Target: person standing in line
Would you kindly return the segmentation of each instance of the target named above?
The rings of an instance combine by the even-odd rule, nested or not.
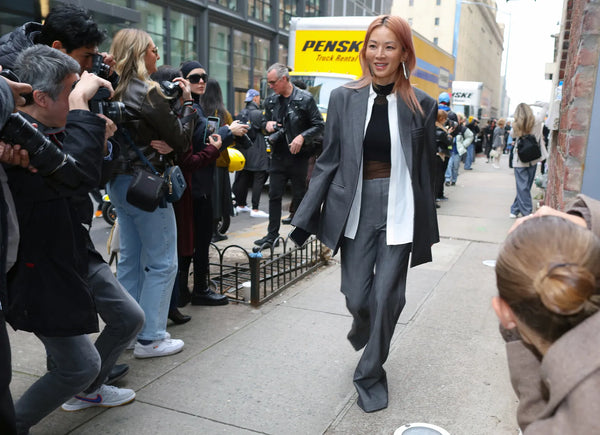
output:
[[[409,22],[397,16],[385,15],[376,18],[368,27],[360,55],[363,77],[333,91],[330,98],[322,153],[317,161],[308,190],[291,223],[297,228],[289,236],[301,246],[312,233],[335,252],[341,250],[341,291],[345,295],[347,307],[353,317],[353,323],[347,338],[356,350],[364,350],[354,374],[354,384],[358,392],[358,406],[366,412],[372,412],[388,407],[388,384],[383,365],[387,358],[396,323],[405,304],[406,278],[409,265],[415,266],[432,260],[431,246],[439,241],[434,192],[436,148],[435,129],[438,108],[435,100],[410,84],[409,75],[417,65]]]
[[[530,106],[525,103],[520,103],[515,109],[513,125],[513,134],[514,148],[512,164],[514,172],[516,185],[516,194],[515,199],[510,208],[509,218],[515,219],[519,214],[526,216],[533,212],[533,207],[531,195],[531,189],[535,176],[537,168],[537,163],[547,158],[548,154],[544,146],[541,146],[541,157],[530,162],[521,162],[516,149],[519,137],[532,133],[541,144],[542,136],[542,129],[543,115],[540,113],[536,118]]]
[[[493,139],[493,133],[496,126],[496,119],[492,119],[488,120],[487,124],[483,131],[484,152],[486,156],[486,163],[490,163],[490,153],[492,149]]]
[[[478,137],[480,130],[478,126],[479,121],[476,117],[471,117],[469,122],[466,127],[473,133],[474,138],[472,143],[467,146],[467,150],[466,159],[464,165],[464,170],[472,170],[472,165],[475,161],[476,147],[476,141]]]
[[[504,118],[498,119],[498,121],[493,133],[492,143],[493,153],[489,154],[492,156],[493,154],[493,166],[496,170],[500,168],[500,159],[503,153],[505,145],[505,124],[506,122]]]
[[[459,173],[461,158],[466,152],[468,147],[472,142],[474,138],[473,134],[465,125],[465,116],[461,113],[457,114],[458,123],[457,127],[452,131],[455,136],[452,145],[452,150],[445,174],[445,186],[455,186]]]
[[[249,125],[248,136],[252,142],[252,146],[247,149],[240,150],[246,158],[246,162],[243,170],[236,172],[235,179],[232,189],[235,196],[236,208],[237,212],[249,212],[251,217],[256,218],[267,218],[270,216],[259,208],[260,197],[267,178],[267,171],[269,167],[269,158],[267,153],[265,140],[261,130],[262,118],[262,112],[260,109],[260,93],[254,89],[249,89],[246,94],[245,102],[246,106],[238,115],[238,119],[247,121]],[[252,208],[247,207],[247,200],[248,188],[252,184],[252,193],[251,202]]]
[[[291,208],[296,210],[302,199],[306,190],[306,179],[309,159],[313,152],[313,141],[322,133],[324,125],[322,116],[312,95],[307,91],[299,89],[291,83],[288,69],[285,65],[277,63],[270,66],[267,72],[268,84],[275,93],[266,99],[264,105],[263,130],[270,134],[269,139],[271,146],[271,167],[269,171],[270,180],[269,191],[269,222],[267,235],[253,242],[258,246],[268,245],[277,246],[281,222],[282,204],[282,199],[287,181],[291,180],[293,200],[294,204]]]
[[[438,202],[448,200],[448,199],[444,194],[444,185],[445,175],[452,148],[452,137],[448,132],[445,126],[447,118],[447,112],[439,108],[435,125],[436,129],[436,143],[437,147],[435,173],[435,190],[436,208],[440,208]]]

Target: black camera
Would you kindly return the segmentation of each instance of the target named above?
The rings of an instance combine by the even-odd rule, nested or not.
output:
[[[51,176],[58,181],[70,187],[76,187],[79,185],[83,175],[75,161],[70,155],[66,154],[53,143],[30,123],[20,113],[12,113],[0,132],[0,140],[12,144],[19,144],[24,149],[28,151],[31,165],[37,169],[39,174],[43,176]]]
[[[285,133],[285,130],[281,124],[275,124],[273,128],[274,128],[274,132],[272,133],[268,136],[266,138],[269,144],[274,147],[278,144],[283,143],[287,144]]]
[[[104,79],[108,79],[110,75],[110,66],[105,64],[104,61],[103,56],[99,54],[92,54],[92,65],[91,72]]]
[[[458,123],[456,121],[449,119],[447,119],[445,125],[446,127],[451,128],[452,128],[456,129],[458,127]]]
[[[182,95],[183,90],[182,89],[177,82],[166,81],[162,81],[160,84],[162,90],[165,95],[170,98],[177,99],[181,97]]]
[[[125,105],[121,102],[112,102],[107,100],[110,98],[110,91],[106,88],[100,87],[95,95],[88,101],[89,108],[91,112],[104,115],[112,120],[117,124],[129,119],[130,119],[126,111]]]

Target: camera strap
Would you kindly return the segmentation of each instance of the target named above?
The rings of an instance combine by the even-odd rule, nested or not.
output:
[[[134,143],[127,129],[123,127],[119,128],[127,141],[127,145],[133,149],[136,153],[142,162],[146,164],[155,175],[161,175],[154,167],[140,149]]]

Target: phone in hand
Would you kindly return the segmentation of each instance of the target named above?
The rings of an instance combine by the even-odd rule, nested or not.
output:
[[[209,137],[217,132],[218,129],[220,125],[220,118],[218,117],[210,116],[207,118],[207,122],[204,137],[204,141],[205,143],[209,143]]]

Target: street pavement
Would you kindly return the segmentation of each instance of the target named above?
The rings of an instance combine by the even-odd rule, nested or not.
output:
[[[510,386],[504,349],[490,301],[496,292],[494,270],[483,262],[494,259],[513,221],[508,216],[515,192],[513,175],[503,155],[501,169],[495,169],[479,156],[471,171],[461,170],[456,186],[444,188],[448,198],[437,211],[442,241],[433,247],[434,262],[409,270],[406,306],[399,320],[386,366],[389,388],[389,408],[368,415],[358,408],[352,377],[361,352],[355,352],[345,337],[352,323],[339,289],[340,277],[339,257],[258,308],[239,303],[218,307],[185,307],[181,311],[193,317],[185,326],[168,325],[171,336],[185,340],[185,349],[175,356],[137,360],[126,350],[119,362],[131,365],[130,373],[116,385],[136,390],[137,396],[133,404],[111,409],[92,408],[75,412],[55,411],[32,429],[31,434],[391,434],[406,423],[423,422],[438,425],[454,435],[516,434],[516,398]],[[30,333],[10,331],[13,363],[12,393],[16,400],[46,370],[43,345]],[[218,245],[238,244],[251,249],[252,241],[266,234],[266,219],[235,218],[228,239]],[[282,226],[282,235],[292,227]]]

